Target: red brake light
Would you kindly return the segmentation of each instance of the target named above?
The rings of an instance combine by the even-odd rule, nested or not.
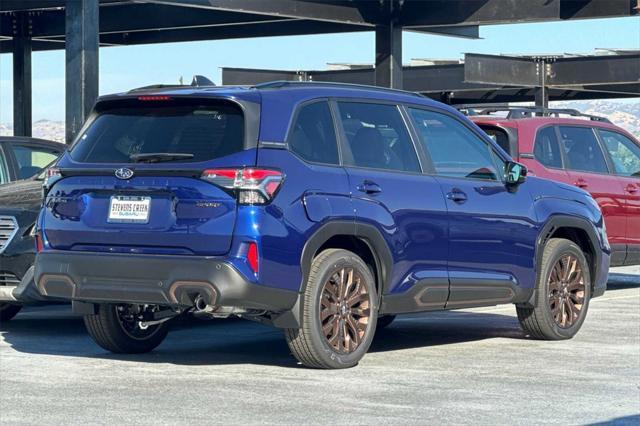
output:
[[[253,272],[257,274],[258,272],[259,263],[259,259],[257,245],[255,242],[251,242],[248,247],[247,256],[247,260],[249,265]]]
[[[242,168],[240,169],[208,169],[203,172],[202,178],[221,187],[229,189],[236,190],[238,194],[238,202],[241,204],[266,204],[273,198],[283,181],[284,176],[281,171],[270,169],[248,168]]]
[[[45,195],[47,194],[46,193],[53,183],[61,177],[61,172],[59,168],[55,167],[51,167],[46,170],[45,178],[43,184],[43,188],[45,188]]]
[[[167,101],[171,99],[169,96],[159,95],[150,95],[146,96],[138,96],[137,100],[142,101]]]
[[[44,245],[41,237],[39,233],[36,233],[34,237],[36,253],[40,253],[44,248]]]

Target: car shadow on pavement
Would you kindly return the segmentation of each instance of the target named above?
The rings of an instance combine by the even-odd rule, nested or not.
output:
[[[4,341],[17,351],[25,353],[94,358],[137,362],[166,363],[179,365],[256,364],[287,367],[297,367],[297,363],[290,353],[281,330],[249,321],[234,319],[201,320],[192,318],[182,318],[175,321],[166,340],[155,350],[148,354],[126,355],[112,354],[97,346],[87,334],[81,317],[72,314],[68,306],[29,308],[9,322],[0,324],[0,332]],[[492,338],[524,339],[525,335],[520,329],[516,318],[512,316],[480,312],[451,311],[398,317],[390,327],[378,331],[369,352],[382,352],[459,343]]]
[[[626,289],[632,288],[636,288],[640,287],[640,275],[634,274],[609,273],[609,279],[607,285],[607,291]]]

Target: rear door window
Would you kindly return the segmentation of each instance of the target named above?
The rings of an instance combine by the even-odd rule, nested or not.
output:
[[[199,104],[175,104],[168,102],[158,102],[148,106],[143,105],[110,109],[99,114],[79,138],[70,153],[74,161],[92,163],[129,163],[139,161],[143,158],[147,161],[166,161],[172,158],[168,155],[163,159],[153,159],[152,154],[179,154],[179,162],[195,162],[206,161],[226,156],[241,151],[244,146],[244,119],[241,109],[236,105],[226,102]]]
[[[337,142],[334,124],[328,102],[324,101],[319,101],[314,103],[305,105],[299,111],[293,124],[289,138],[289,146],[291,150],[307,161],[318,163],[332,164],[339,165]]]
[[[598,131],[603,141],[605,146],[611,157],[616,174],[622,176],[631,176],[640,177],[640,147],[630,139],[620,133],[599,129]]]
[[[565,153],[565,157],[568,163],[566,167],[571,170],[598,173],[608,173],[605,157],[592,129],[587,127],[560,126],[559,128]]]
[[[342,124],[353,159],[345,159],[348,165],[378,169],[419,173],[421,171],[416,151],[399,109],[396,105],[352,102],[338,102]]]
[[[49,164],[55,160],[59,156],[59,152],[39,146],[21,145],[13,145],[13,152],[18,168],[18,179],[26,179],[33,176],[38,173]]]
[[[557,137],[555,128],[552,126],[548,126],[538,131],[535,142],[534,152],[534,156],[536,160],[547,167],[562,169],[562,160],[560,148]]]

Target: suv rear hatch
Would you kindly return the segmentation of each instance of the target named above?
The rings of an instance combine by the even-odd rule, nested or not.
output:
[[[71,149],[59,163],[59,175],[51,178],[42,225],[47,242],[53,249],[134,253],[219,255],[229,252],[236,218],[237,202],[234,192],[201,178],[203,171],[213,168],[254,165],[256,156],[245,138],[255,132],[246,130],[243,109],[234,102],[216,99],[173,98],[166,96],[140,96],[136,98],[99,103],[95,113]]]

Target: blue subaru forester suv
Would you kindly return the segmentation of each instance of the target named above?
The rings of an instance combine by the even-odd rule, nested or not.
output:
[[[352,85],[275,82],[251,87],[155,87],[100,98],[76,141],[48,174],[45,205],[38,221],[35,282],[42,295],[71,300],[75,311],[85,314],[85,324],[93,339],[103,348],[118,353],[138,353],[153,350],[166,336],[171,319],[183,312],[212,317],[235,315],[283,328],[292,353],[305,366],[337,369],[356,365],[369,348],[377,328],[390,324],[396,314],[514,303],[523,329],[534,338],[555,340],[573,337],[584,321],[590,299],[605,292],[610,250],[601,212],[588,192],[530,176],[489,138],[456,110],[412,93]]]

